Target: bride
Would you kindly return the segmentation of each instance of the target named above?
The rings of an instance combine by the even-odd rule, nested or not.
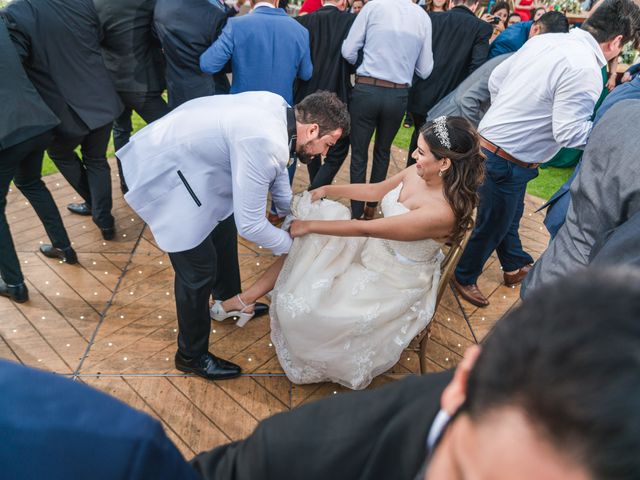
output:
[[[336,382],[352,389],[363,389],[378,375],[392,367],[413,338],[426,327],[434,312],[444,242],[460,240],[472,220],[472,213],[478,202],[476,191],[482,179],[484,158],[480,152],[479,137],[470,123],[459,117],[441,117],[421,128],[417,149],[413,153],[416,164],[381,183],[325,186],[299,196],[292,210],[298,219],[291,224],[290,233],[295,240],[288,255],[279,258],[254,285],[239,295],[223,302],[216,301],[211,309],[211,316],[218,321],[236,315],[241,326],[253,316],[253,302],[271,290],[271,335],[281,364],[288,378],[295,383]],[[348,208],[334,201],[325,200],[329,196],[365,201],[381,201],[383,218],[368,221],[352,220]]]

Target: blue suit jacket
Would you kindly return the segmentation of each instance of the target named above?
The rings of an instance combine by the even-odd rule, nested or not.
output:
[[[563,224],[564,224],[571,198],[570,191],[571,184],[579,171],[581,165],[581,161],[577,165],[572,175],[548,201],[539,210],[549,207],[544,223],[551,235],[553,239]],[[640,75],[632,80],[615,88],[605,99],[597,111],[593,121],[594,127],[602,117],[612,106],[621,101],[628,100],[640,99]]]
[[[308,30],[286,14],[285,10],[266,7],[259,7],[250,14],[230,19],[219,37],[200,57],[200,68],[206,73],[215,73],[223,69],[226,63],[231,59],[233,79],[231,89],[231,94],[249,91],[267,91],[281,95],[291,105],[293,101],[293,85],[295,79],[310,80],[313,70],[310,54]]]
[[[497,36],[492,44],[489,52],[488,59],[507,53],[514,52],[520,49],[528,39],[531,27],[534,23],[531,21],[524,22],[520,22],[510,26]]]
[[[196,473],[166,436],[160,424],[150,417],[107,395],[85,385],[59,376],[0,360],[0,477],[4,480],[27,480],[36,479],[59,480],[81,480],[166,479],[197,480]]]

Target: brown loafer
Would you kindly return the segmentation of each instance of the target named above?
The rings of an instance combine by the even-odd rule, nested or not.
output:
[[[366,206],[364,210],[364,214],[363,216],[364,220],[371,220],[374,218],[376,211],[376,207],[372,207]]]
[[[460,296],[470,303],[478,307],[484,307],[488,306],[490,302],[488,300],[482,293],[479,289],[476,284],[464,285],[459,284],[456,278],[454,276],[451,281],[451,285],[456,291]]]
[[[522,267],[514,273],[503,273],[504,282],[506,286],[511,286],[519,284],[526,276],[532,268],[533,266],[531,263]]]

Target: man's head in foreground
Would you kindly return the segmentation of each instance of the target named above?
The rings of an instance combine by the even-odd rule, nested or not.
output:
[[[453,417],[441,438],[427,469],[426,480],[453,480],[462,479],[485,480],[539,480],[640,479],[640,322],[640,277],[638,273],[608,271],[603,273],[590,272],[538,290],[519,307],[498,322],[482,347],[469,349],[441,398],[442,408]]]
[[[328,150],[332,146],[341,138],[348,136],[350,129],[350,116],[346,106],[334,93],[319,91],[306,97],[295,106],[295,113],[297,130],[296,151],[298,157],[302,163],[307,163],[314,157],[318,155],[326,155]]]

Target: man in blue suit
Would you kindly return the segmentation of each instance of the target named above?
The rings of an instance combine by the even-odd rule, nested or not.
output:
[[[102,480],[168,480],[172,479],[197,480],[198,476],[165,434],[159,422],[119,401],[81,383],[6,361],[0,360],[0,457],[0,475],[3,480],[34,479],[61,480],[83,479]]]
[[[531,29],[534,24],[533,20],[524,22],[519,22],[510,26],[497,36],[491,46],[488,59],[507,53],[514,52],[521,48],[530,36]]]
[[[234,94],[249,91],[269,91],[280,95],[291,105],[293,101],[293,85],[296,77],[306,81],[311,78],[313,67],[311,62],[308,31],[296,21],[288,16],[284,10],[275,7],[277,0],[266,2],[258,2],[251,0],[253,10],[251,14],[229,19],[220,36],[200,57],[200,67],[203,72],[214,74],[222,70],[229,60],[231,60],[233,78],[230,93]]]
[[[200,67],[203,72],[213,74],[221,71],[230,59],[232,68],[232,83],[230,93],[234,94],[249,91],[267,91],[281,95],[291,106],[293,102],[293,86],[296,78],[306,81],[311,78],[313,71],[308,30],[292,18],[282,8],[277,8],[278,0],[260,1],[250,0],[253,9],[251,14],[229,19],[219,38],[200,56]],[[296,171],[297,162],[293,162],[288,169],[291,183]],[[269,219],[275,224],[279,219],[273,207]]]

